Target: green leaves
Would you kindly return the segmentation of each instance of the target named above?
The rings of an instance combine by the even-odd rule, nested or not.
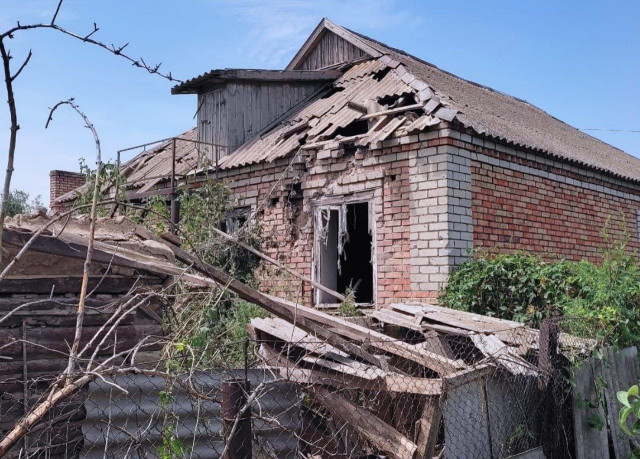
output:
[[[638,385],[635,385],[630,387],[627,391],[619,391],[617,394],[617,399],[623,405],[619,413],[619,419],[618,421],[621,429],[629,436],[636,436],[640,434],[640,398],[638,395],[639,390]],[[629,418],[632,414],[636,418],[630,429],[629,426]]]
[[[537,322],[555,309],[560,309],[565,316],[576,320],[567,321],[568,331],[574,335],[600,339],[606,345],[629,346],[640,342],[640,267],[636,257],[626,249],[626,240],[623,236],[620,241],[612,242],[604,240],[607,245],[600,264],[584,261],[577,262],[562,260],[555,262],[544,261],[539,256],[526,253],[498,254],[475,253],[474,258],[467,261],[454,271],[440,297],[440,302],[447,307],[523,322]]]

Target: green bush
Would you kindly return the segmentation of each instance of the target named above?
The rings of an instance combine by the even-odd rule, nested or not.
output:
[[[475,257],[467,261],[454,271],[440,297],[441,303],[448,307],[523,322],[539,319],[548,315],[551,309],[562,301],[573,288],[570,263],[565,261],[554,263],[544,262],[539,256],[523,253],[490,255],[485,253],[477,253]]]
[[[29,193],[19,190],[14,190],[9,193],[7,201],[6,215],[10,217],[19,214],[26,214],[36,212],[41,207],[43,207],[40,195],[37,196],[33,199],[31,201]]]
[[[548,262],[535,255],[523,253],[490,255],[486,253],[477,253],[453,272],[448,283],[440,296],[440,301],[444,306],[521,322],[537,321],[547,316],[554,310],[560,310],[567,318],[575,318],[574,324],[584,330],[590,330],[607,344],[625,346],[640,343],[640,269],[636,255],[627,251],[627,237],[608,245],[599,264],[586,261],[575,262],[563,260]]]

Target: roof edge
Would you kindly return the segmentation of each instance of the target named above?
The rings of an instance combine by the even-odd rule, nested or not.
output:
[[[186,94],[197,93],[203,86],[212,84],[243,80],[248,81],[293,82],[320,81],[332,81],[340,77],[343,73],[339,70],[334,69],[316,70],[276,70],[254,69],[214,69],[199,76],[186,81],[173,87],[171,91],[172,94]]]
[[[286,67],[285,70],[294,70],[299,67],[307,56],[324,35],[328,31],[332,32],[360,49],[373,58],[381,57],[382,53],[377,49],[369,45],[355,34],[349,30],[333,22],[329,19],[325,17],[319,23]]]

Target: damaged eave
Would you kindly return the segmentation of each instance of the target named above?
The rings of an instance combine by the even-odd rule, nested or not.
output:
[[[338,78],[342,75],[342,71],[333,69],[300,71],[301,70],[270,70],[248,69],[221,69],[219,70],[212,70],[173,87],[171,91],[172,94],[192,94],[201,92],[204,88],[232,81],[250,81],[273,82],[280,82],[284,83],[289,82],[332,81]]]

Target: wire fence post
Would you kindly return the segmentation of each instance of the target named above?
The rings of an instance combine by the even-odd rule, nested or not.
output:
[[[252,459],[251,407],[241,412],[247,401],[247,395],[250,389],[250,384],[248,380],[244,379],[230,379],[222,383],[222,398],[223,430],[227,448],[227,453],[224,459]]]
[[[179,212],[180,214],[179,201],[177,200],[176,179],[176,139],[175,136],[172,140],[172,149],[171,180],[170,209],[171,225],[171,229],[174,234],[177,232],[177,226],[179,222]]]
[[[540,325],[539,334],[539,348],[538,367],[544,379],[544,386],[542,394],[543,408],[545,414],[542,418],[541,432],[542,448],[547,457],[558,457],[563,451],[561,438],[562,434],[562,408],[559,404],[557,398],[562,398],[561,394],[564,390],[559,382],[558,374],[561,370],[559,363],[558,347],[560,314],[554,311],[551,316],[544,319]]]

